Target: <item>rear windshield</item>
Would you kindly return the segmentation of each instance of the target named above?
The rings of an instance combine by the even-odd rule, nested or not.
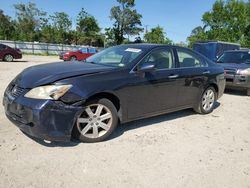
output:
[[[243,63],[250,63],[250,52],[225,52],[218,60],[219,63],[240,63],[238,64]]]

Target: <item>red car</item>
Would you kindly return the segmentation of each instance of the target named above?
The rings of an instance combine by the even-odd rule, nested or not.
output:
[[[21,49],[15,49],[3,44],[0,44],[0,59],[8,62],[12,62],[14,58],[15,59],[20,59],[22,58],[22,54],[20,50]]]
[[[59,55],[59,58],[65,61],[74,61],[78,60],[79,61],[84,60],[89,57],[96,53],[98,51],[94,48],[81,48],[73,51],[63,52]]]

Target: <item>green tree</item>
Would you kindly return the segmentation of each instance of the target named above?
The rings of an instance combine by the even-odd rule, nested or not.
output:
[[[8,40],[12,38],[14,34],[15,27],[14,23],[9,16],[5,15],[3,11],[3,10],[0,9],[0,39]]]
[[[136,9],[134,9],[135,5],[134,0],[118,0],[116,1],[120,4],[117,6],[115,6],[111,8],[111,14],[110,18],[115,21],[114,25],[113,26],[113,31],[115,36],[115,40],[116,44],[121,44],[123,41],[125,37],[124,38],[125,35],[130,36],[137,35],[144,30],[140,26],[142,25],[141,22],[142,15],[138,13]]]
[[[70,31],[72,26],[72,22],[69,18],[69,15],[64,12],[55,12],[52,16],[51,14],[49,18],[51,21],[51,25],[52,29],[55,33],[55,41],[58,43],[63,43],[67,44],[71,42],[70,41],[71,36],[69,34]]]
[[[82,44],[92,45],[95,44],[101,45],[100,44],[104,42],[103,41],[102,37],[99,33],[101,29],[100,28],[98,24],[96,19],[82,8],[77,17],[77,26],[76,30],[78,34],[78,42]]]
[[[17,19],[16,21],[18,36],[19,34],[18,39],[20,40],[33,41],[38,39],[37,34],[36,32],[39,31],[39,30],[41,26],[41,22],[42,18],[46,15],[46,12],[42,11],[37,8],[35,3],[28,2],[30,3],[26,4],[20,3],[18,4],[14,4],[14,6],[16,13]]]
[[[204,31],[196,32],[197,33],[192,32],[191,36],[188,39],[190,43],[200,40],[217,40],[233,42],[239,43],[243,46],[249,47],[249,39],[250,17],[250,1],[246,2],[242,0],[230,0],[226,1],[222,0],[217,0],[214,4],[211,11],[203,13],[202,19],[204,26],[202,27]]]
[[[82,9],[78,15],[77,20],[77,31],[78,31],[85,34],[86,36],[90,36],[94,35],[99,32],[100,32],[100,28],[97,22],[97,21],[93,16],[89,14],[82,8]]]
[[[59,30],[67,31],[71,31],[70,30],[72,26],[72,22],[69,18],[69,15],[64,12],[55,12],[54,15],[51,15],[50,18],[52,21],[52,25]]]
[[[205,27],[197,26],[199,27],[194,28],[191,33],[192,34],[188,37],[189,45],[187,46],[191,47],[193,44],[194,43],[198,41],[201,41],[208,40],[208,38],[205,32]]]
[[[148,32],[144,35],[144,38],[147,43],[151,43],[166,44],[172,44],[172,41],[165,36],[166,35],[162,27],[158,26],[154,28],[153,28]]]

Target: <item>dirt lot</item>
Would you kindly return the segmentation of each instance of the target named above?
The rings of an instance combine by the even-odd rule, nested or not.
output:
[[[212,114],[203,116],[195,114],[192,110],[188,110],[130,123],[119,127],[112,139],[105,142],[92,144],[78,143],[56,143],[48,144],[34,140],[26,136],[11,123],[5,117],[2,105],[0,105],[0,187],[66,187],[158,187],[190,187],[233,188],[250,187],[250,98],[241,93],[235,92],[228,92],[219,101],[219,105]],[[40,63],[57,61],[59,57],[42,57],[24,56],[24,62],[5,63],[0,61],[0,96],[1,100],[5,88],[12,78],[26,67]]]

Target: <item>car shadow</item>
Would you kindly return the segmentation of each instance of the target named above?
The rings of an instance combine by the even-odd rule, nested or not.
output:
[[[147,126],[151,126],[153,124],[169,121],[179,118],[181,118],[193,115],[198,113],[195,112],[191,109],[185,109],[187,110],[183,110],[166,114],[161,115],[134,121],[120,125],[119,125],[111,136],[104,142],[107,142],[123,135],[126,131],[130,131],[136,129],[142,128]],[[39,144],[46,147],[73,147],[78,145],[79,144],[89,144],[87,143],[82,143],[77,140],[73,139],[69,142],[57,142],[51,141],[53,142],[47,142],[43,140],[33,137],[23,132],[25,135]],[[215,108],[215,109],[219,107],[221,103],[217,102],[216,101]]]
[[[60,142],[54,141],[48,142],[38,138],[32,136],[27,134],[24,132],[22,132],[23,134],[37,143],[43,146],[48,147],[72,147],[77,146],[77,145],[82,142],[80,142],[76,140],[73,140],[69,142]]]
[[[109,139],[110,140],[114,139],[122,135],[124,132],[136,129],[142,128],[148,126],[152,126],[150,125],[169,121],[179,118],[177,119],[181,118],[197,114],[193,109],[185,109],[187,110],[183,110],[166,114],[161,115],[148,118],[134,121],[120,125],[121,126],[118,126],[114,133],[113,133]],[[219,107],[221,103],[217,102],[216,102],[215,107],[215,109]]]
[[[23,60],[13,60],[12,62],[0,61],[2,64],[2,62],[5,63],[25,63],[29,61]]]
[[[243,96],[247,96],[247,91],[243,90],[237,90],[229,89],[225,89],[224,93],[226,94],[233,95]]]
[[[11,63],[27,63],[29,61],[25,60],[15,60],[12,62],[8,62]]]

